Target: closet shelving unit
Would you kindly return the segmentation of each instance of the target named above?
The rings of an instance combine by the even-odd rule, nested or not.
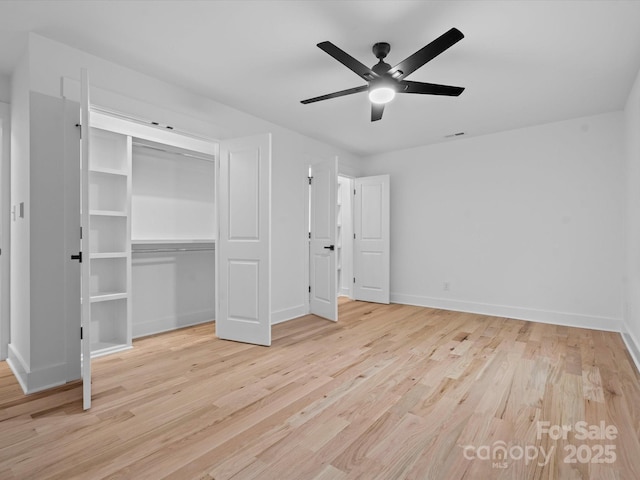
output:
[[[131,295],[131,249],[129,240],[131,228],[130,202],[131,182],[131,137],[116,134],[96,128],[91,128],[89,179],[90,250],[89,257],[91,264],[90,294],[91,308],[91,352],[94,357],[111,353],[131,347],[131,327],[130,323]]]

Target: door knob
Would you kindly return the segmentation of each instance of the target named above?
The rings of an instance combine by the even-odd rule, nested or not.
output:
[[[334,251],[335,247],[334,245],[329,245],[331,246],[325,246],[322,248],[327,249],[328,249],[332,251]]]

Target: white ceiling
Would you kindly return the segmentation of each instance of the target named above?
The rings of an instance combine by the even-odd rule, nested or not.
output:
[[[362,155],[405,148],[446,140],[443,136],[457,132],[476,135],[622,109],[640,67],[640,1],[326,1],[235,1],[36,1],[0,2],[0,73],[9,74],[20,54],[20,42],[29,30],[175,84],[257,116]],[[402,94],[386,107],[383,120],[371,124],[366,92],[303,106],[300,100],[365,84],[352,72],[315,46],[327,39],[370,67],[376,62],[370,47],[381,40],[392,44],[387,61],[393,66],[452,27],[457,27],[466,37],[407,79],[467,87],[460,98]]]

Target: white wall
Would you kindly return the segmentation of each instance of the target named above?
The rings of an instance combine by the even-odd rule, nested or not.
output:
[[[10,233],[11,241],[10,297],[11,313],[10,322],[11,338],[8,361],[16,373],[24,373],[30,370],[30,241],[29,237],[30,227],[27,221],[16,216],[15,221],[12,216]],[[28,181],[30,164],[30,135],[29,85],[30,75],[28,57],[26,52],[14,71],[12,78],[11,103],[11,205],[11,209],[23,201],[27,206],[30,190]]]
[[[640,370],[640,72],[639,72],[627,102],[624,114],[625,118],[626,175],[627,204],[626,215],[627,226],[626,245],[626,261],[625,308],[623,336]]]
[[[622,291],[624,208],[623,118],[621,113],[612,113],[510,131],[377,155],[364,159],[363,167],[367,175],[387,173],[391,174],[391,301],[596,328],[618,330],[622,314]]]
[[[11,99],[11,77],[7,75],[0,74],[0,102],[6,103],[10,103]]]

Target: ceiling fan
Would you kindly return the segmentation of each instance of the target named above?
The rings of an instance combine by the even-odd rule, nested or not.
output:
[[[383,61],[391,49],[389,43],[381,42],[374,44],[372,50],[379,62],[371,68],[369,68],[327,40],[316,45],[369,83],[365,85],[304,100],[300,103],[307,104],[361,92],[368,91],[370,100],[372,104],[371,122],[382,119],[385,104],[391,101],[397,93],[429,94],[434,95],[459,96],[465,88],[459,87],[404,80],[404,78],[461,40],[464,36],[458,29],[453,28],[393,67]]]

